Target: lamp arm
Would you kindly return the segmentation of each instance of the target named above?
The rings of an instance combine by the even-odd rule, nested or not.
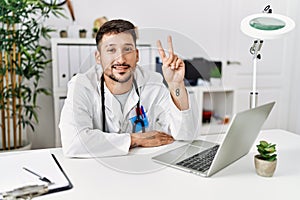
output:
[[[259,56],[260,58],[260,54],[258,53],[261,49],[263,44],[263,40],[255,40],[253,43],[253,44],[250,49],[250,53],[256,57]]]
[[[252,108],[256,107],[257,103],[257,101],[258,93],[256,89],[257,85],[256,82],[257,78],[257,60],[260,59],[261,59],[261,57],[260,53],[259,53],[261,49],[263,44],[263,40],[255,40],[253,43],[253,44],[250,49],[250,52],[253,56],[253,67],[252,84],[252,90],[250,93],[250,108]]]

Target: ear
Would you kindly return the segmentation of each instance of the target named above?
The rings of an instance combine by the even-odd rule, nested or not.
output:
[[[139,51],[140,50],[136,49],[136,64],[139,60]]]
[[[95,59],[97,64],[101,65],[101,58],[99,50],[98,50],[96,51],[95,52]]]

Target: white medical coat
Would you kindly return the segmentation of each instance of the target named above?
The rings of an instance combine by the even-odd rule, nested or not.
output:
[[[65,155],[71,157],[98,157],[107,156],[126,155],[129,151],[131,140],[130,135],[133,126],[129,119],[136,115],[135,109],[139,98],[134,87],[132,87],[122,113],[120,104],[114,96],[104,84],[106,124],[106,131],[104,132],[102,126],[101,94],[100,86],[102,71],[102,66],[95,65],[84,74],[78,74],[71,79],[68,84],[68,93],[61,114],[59,127],[61,132],[62,147]],[[180,111],[173,102],[169,91],[163,83],[163,79],[160,74],[137,67],[134,73],[134,77],[137,83],[140,95],[140,103],[144,108],[150,125],[146,128],[146,131],[156,130],[171,134],[177,140],[191,140],[195,139],[198,119],[197,115],[198,113],[196,103],[189,97],[189,110]]]

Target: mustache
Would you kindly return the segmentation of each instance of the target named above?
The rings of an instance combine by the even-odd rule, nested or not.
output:
[[[112,68],[116,68],[118,66],[123,66],[132,67],[128,64],[124,63],[125,64],[114,64],[110,67]]]

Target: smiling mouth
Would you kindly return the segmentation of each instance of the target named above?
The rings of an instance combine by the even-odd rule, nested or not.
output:
[[[130,67],[128,66],[113,66],[112,68],[117,70],[121,70],[128,69]]]
[[[117,67],[113,67],[112,70],[116,72],[114,73],[117,73],[121,75],[125,74],[128,70],[130,68],[126,66],[127,67],[123,66],[125,67],[119,66]]]
[[[128,71],[126,70],[130,68],[130,65],[124,64],[114,64],[116,65],[112,65],[112,69],[118,73],[122,73],[122,74],[126,72]]]

